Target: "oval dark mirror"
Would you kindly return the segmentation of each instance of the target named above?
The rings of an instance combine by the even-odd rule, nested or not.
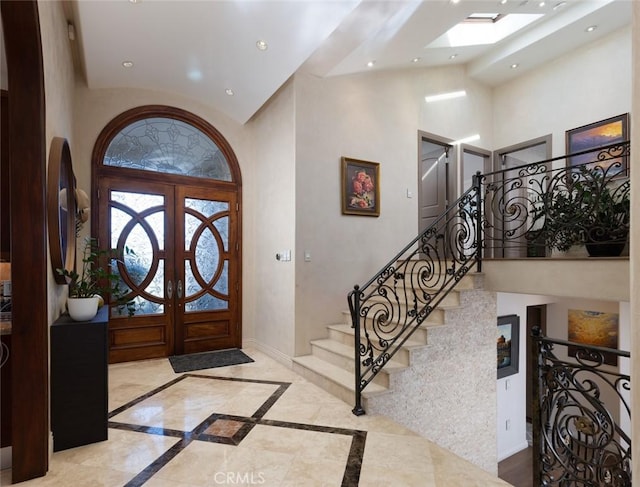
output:
[[[58,273],[57,269],[73,270],[75,266],[76,234],[76,216],[75,177],[73,172],[71,156],[67,140],[56,136],[51,143],[48,168],[47,195],[48,227],[48,234],[52,268],[55,281],[59,284],[68,284],[67,279]]]

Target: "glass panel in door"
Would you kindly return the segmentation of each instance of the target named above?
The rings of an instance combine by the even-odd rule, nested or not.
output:
[[[134,303],[136,313],[130,317],[127,308],[111,305],[109,330],[110,340],[109,353],[111,362],[115,362],[167,356],[173,351],[173,305],[171,291],[172,283],[170,278],[174,273],[174,256],[171,250],[173,237],[172,228],[166,223],[173,220],[174,208],[174,186],[154,183],[145,183],[105,178],[100,184],[100,195],[106,195],[107,205],[100,205],[101,222],[106,222],[105,228],[99,228],[100,241],[108,242],[115,258],[111,263],[111,270],[120,277],[119,288],[127,292],[126,298]]]
[[[236,316],[237,306],[231,295],[237,291],[237,265],[234,259],[235,248],[231,248],[231,242],[235,242],[236,193],[219,191],[213,192],[199,187],[180,187],[178,191],[181,208],[183,227],[179,233],[183,236],[180,253],[177,258],[184,281],[178,278],[178,305],[182,310],[179,319],[176,344],[179,353],[188,353],[221,348],[240,346],[238,329],[239,323]]]

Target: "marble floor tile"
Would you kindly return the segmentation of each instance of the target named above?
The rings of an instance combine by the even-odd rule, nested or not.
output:
[[[248,448],[292,454],[297,458],[316,459],[326,459],[343,462],[343,470],[347,460],[352,440],[351,436],[290,428],[258,425],[250,432],[239,447],[239,449]]]
[[[219,419],[211,424],[203,433],[216,436],[232,438],[240,429],[246,423],[231,420]]]
[[[430,448],[431,442],[419,436],[394,435],[382,433],[368,432],[363,459],[363,469],[370,467],[377,467],[389,470],[415,471],[421,474],[428,475],[432,473],[433,467]]]
[[[302,486],[309,487],[317,487],[340,486],[342,482],[345,466],[345,462],[318,458],[314,459],[298,458],[294,463],[282,481],[279,487],[298,487]]]
[[[28,487],[37,486],[215,487],[219,485],[281,487],[323,487],[390,486],[443,487],[504,486],[508,484],[390,420],[380,416],[353,416],[350,405],[331,395],[257,350],[244,349],[254,363],[176,374],[166,359],[111,365],[109,369],[109,437],[107,441],[53,453],[47,476],[20,484]],[[0,471],[0,485],[10,485],[11,471]]]
[[[185,480],[180,481],[176,481],[160,478],[156,476],[148,480],[144,485],[146,487],[197,487],[197,484],[189,483]]]
[[[238,447],[198,441],[194,441],[157,473],[154,477],[159,479],[179,482],[185,480],[190,484],[198,486],[224,485],[228,484],[239,485],[250,484],[252,479],[263,485],[276,485],[284,478],[292,463],[294,455],[290,454],[245,448],[240,450]]]
[[[82,465],[55,459],[50,460],[49,470],[46,476],[17,484],[21,486],[28,487],[36,486],[41,487],[60,487],[64,486],[83,487],[107,487],[120,486],[124,485],[132,479],[135,474],[118,470],[105,465],[99,467]],[[10,470],[4,470],[0,479],[0,486],[11,485],[11,474]]]
[[[100,467],[107,465],[119,470],[136,474],[170,448],[177,443],[178,439],[165,436],[145,434],[137,432],[108,429],[108,440],[80,447],[59,451],[54,454],[54,459],[70,464],[78,464],[86,466]]]
[[[271,395],[277,389],[276,385],[257,384],[193,377],[189,377],[176,384],[151,396],[139,403],[112,417],[111,421],[187,431],[192,430],[213,412],[232,415],[251,416]]]

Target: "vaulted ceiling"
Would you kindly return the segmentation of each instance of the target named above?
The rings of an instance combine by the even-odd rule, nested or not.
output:
[[[581,45],[589,43],[631,23],[631,0],[458,0],[387,0],[216,0],[212,1],[164,0],[114,0],[100,1],[76,0],[72,5],[70,33],[79,53],[78,58],[90,88],[135,87],[167,91],[198,99],[215,107],[240,123],[245,123],[293,73],[301,68],[321,77],[346,75],[360,72],[464,64],[468,75],[489,85],[496,86],[537,67]],[[476,22],[486,30],[507,25],[506,20],[533,15],[532,22],[496,43],[452,46],[453,35],[446,32],[474,14],[501,14],[498,22]]]

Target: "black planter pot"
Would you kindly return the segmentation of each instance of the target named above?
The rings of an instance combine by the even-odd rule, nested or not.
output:
[[[585,245],[589,256],[596,257],[615,257],[620,256],[626,244],[626,240],[621,241],[615,241],[593,242],[587,242]]]

